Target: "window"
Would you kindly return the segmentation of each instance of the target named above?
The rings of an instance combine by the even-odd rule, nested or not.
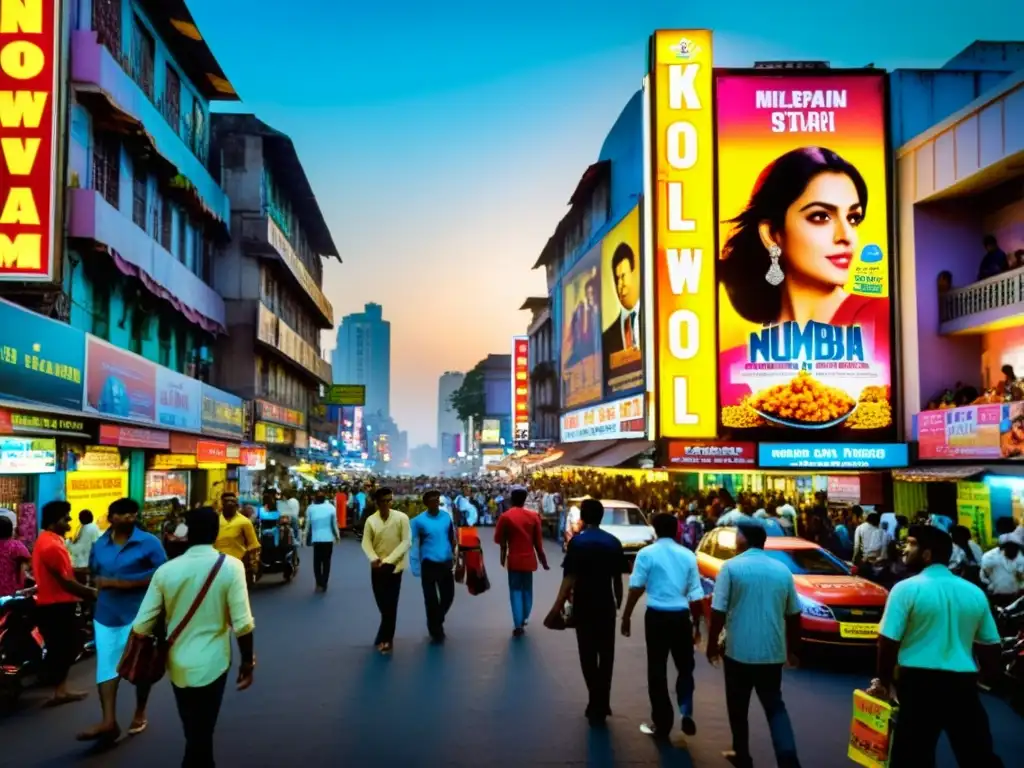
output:
[[[170,319],[162,315],[158,320],[159,365],[170,368],[171,364],[172,336]]]
[[[168,63],[165,67],[165,78],[163,95],[160,106],[165,118],[176,133],[180,130],[181,114],[181,82],[177,71]]]
[[[131,315],[131,332],[129,350],[137,354],[142,354],[143,350],[143,343],[147,335],[148,316],[144,310],[137,304],[132,308]]]
[[[722,529],[718,534],[712,546],[711,556],[721,560],[728,560],[737,555],[736,530]]]
[[[192,107],[192,140],[190,146],[196,156],[205,164],[207,160],[207,155],[205,137],[205,116],[202,104],[198,98],[194,98]]]
[[[647,523],[640,509],[633,507],[606,507],[604,513],[601,523],[602,526],[646,526]]]
[[[103,133],[99,133],[94,136],[93,154],[92,185],[111,206],[119,208],[120,144],[116,137]]]
[[[159,239],[163,228],[162,223],[163,207],[163,197],[158,188],[154,188],[154,192],[151,209],[152,217],[152,227],[148,230],[152,235],[154,239]]]
[[[103,280],[91,280],[92,330],[93,335],[105,340],[109,340],[110,330],[110,283]]]
[[[122,38],[121,34],[122,24],[122,0],[92,0],[92,28],[96,31],[98,42],[107,48],[116,59],[120,59]]]
[[[175,347],[176,357],[174,369],[182,373],[185,371],[187,360],[187,352],[188,334],[184,332],[180,331],[175,335]]]
[[[140,162],[136,161],[133,171],[133,193],[132,218],[134,223],[145,231],[147,224],[147,192],[148,178],[146,173]]]
[[[849,575],[849,570],[836,558],[824,550],[811,548],[807,549],[788,549],[782,550],[766,549],[765,552],[769,557],[782,563],[795,575],[827,575],[844,576]]]
[[[186,216],[182,210],[178,210],[178,227],[177,250],[175,254],[180,262],[186,263],[187,257],[187,225]]]
[[[165,198],[161,202],[159,241],[163,248],[169,252],[172,248],[173,208],[170,202]]]
[[[131,75],[150,100],[154,101],[154,69],[155,47],[154,40],[138,16],[133,16],[131,60]]]

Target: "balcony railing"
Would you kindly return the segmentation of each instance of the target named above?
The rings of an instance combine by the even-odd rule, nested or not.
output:
[[[1024,311],[1024,268],[1020,268],[950,291],[940,297],[940,320],[943,324],[996,310],[1014,310],[1000,314],[1006,315]]]

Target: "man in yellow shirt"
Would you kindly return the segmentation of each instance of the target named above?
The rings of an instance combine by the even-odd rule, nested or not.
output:
[[[256,572],[259,562],[258,558],[261,547],[252,522],[245,516],[240,514],[237,496],[229,491],[221,495],[221,511],[219,532],[213,547],[218,551],[241,560],[245,566],[249,577]]]
[[[381,487],[373,493],[378,510],[365,521],[362,543],[362,547],[371,564],[371,583],[381,619],[375,643],[377,650],[384,655],[392,651],[402,574],[408,564],[408,554],[411,547],[411,530],[408,515],[392,509],[393,495],[391,488]]]

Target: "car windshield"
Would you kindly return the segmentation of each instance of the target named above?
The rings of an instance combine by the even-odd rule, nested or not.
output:
[[[619,526],[636,525],[640,526],[647,525],[640,510],[634,507],[619,507],[617,508],[606,508],[602,520],[602,525],[611,526]]]
[[[766,554],[785,565],[794,575],[849,575],[849,571],[844,564],[826,551],[819,549],[788,549],[784,550],[765,550]]]

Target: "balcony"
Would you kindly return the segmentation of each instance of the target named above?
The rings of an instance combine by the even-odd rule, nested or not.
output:
[[[137,275],[152,292],[170,301],[191,320],[211,331],[221,330],[226,327],[225,307],[223,299],[211,288],[147,233],[93,189],[71,188],[68,192],[69,217],[68,236],[100,243],[114,256],[122,270]]]
[[[950,291],[940,297],[940,334],[979,334],[994,330],[1024,325],[1024,268],[1020,268]]]
[[[272,348],[321,382],[331,384],[331,365],[321,358],[317,350],[281,320],[265,305],[261,303],[259,307],[257,325],[257,341]]]
[[[313,277],[299,258],[291,244],[274,221],[267,215],[258,216],[254,214],[242,216],[241,227],[243,241],[252,252],[260,255],[279,259],[294,280],[294,287],[307,297],[310,305],[318,313],[317,318],[323,328],[334,327],[333,308]]]
[[[230,202],[227,195],[213,178],[196,153],[206,151],[205,142],[197,136],[187,117],[179,115],[179,126],[170,125],[164,113],[170,111],[153,103],[145,91],[99,41],[95,30],[72,31],[71,49],[72,79],[76,85],[97,91],[108,98],[115,107],[140,123],[159,154],[175,166],[180,174],[193,186],[197,195],[215,218],[225,223],[230,221]]]

